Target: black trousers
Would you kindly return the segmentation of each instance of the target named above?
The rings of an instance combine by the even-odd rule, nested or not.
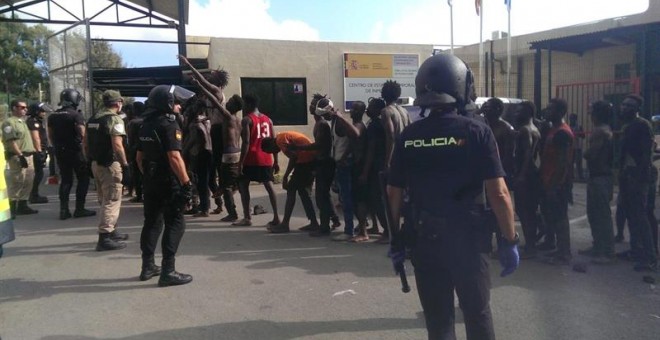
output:
[[[161,242],[163,258],[163,262],[173,263],[179,245],[185,231],[185,222],[183,212],[183,207],[178,207],[173,204],[171,186],[165,183],[148,183],[145,177],[144,186],[144,225],[141,233],[140,244],[143,259],[148,259],[153,258],[160,233],[163,232],[163,237]]]
[[[78,182],[76,189],[76,208],[84,207],[85,201],[89,186],[90,176],[90,170],[82,151],[68,150],[64,148],[56,148],[56,158],[60,173],[61,180],[59,188],[59,197],[61,208],[68,208],[69,197],[73,184],[73,178],[74,172]]]
[[[335,215],[331,200],[330,193],[335,171],[335,162],[331,159],[324,160],[316,161],[315,174],[315,198],[319,213],[320,224],[321,228],[329,228],[330,224],[330,220],[333,215]]]
[[[33,184],[30,196],[33,197],[39,196],[39,187],[44,177],[44,169],[46,161],[46,152],[38,153],[33,154],[34,169],[35,175],[34,174]]]
[[[434,239],[418,237],[411,253],[414,267],[418,293],[424,312],[428,334],[428,339],[437,340],[456,340],[454,324],[455,319],[454,300],[454,290],[459,299],[459,304],[463,313],[467,336],[467,340],[491,340],[495,339],[490,303],[490,288],[491,284],[486,254],[479,251],[478,242],[474,233],[470,232],[471,227],[466,225],[455,226]]]

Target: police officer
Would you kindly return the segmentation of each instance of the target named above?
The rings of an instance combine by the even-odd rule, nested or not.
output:
[[[123,184],[129,180],[127,159],[123,144],[126,133],[123,119],[119,115],[123,105],[123,99],[118,91],[106,90],[102,96],[104,108],[89,119],[86,126],[87,134],[85,138],[85,151],[90,160],[100,204],[100,221],[98,227],[99,238],[96,247],[97,251],[115,250],[125,248],[126,244],[120,241],[128,239],[128,235],[120,233],[115,229],[120,212]]]
[[[158,286],[167,286],[187,284],[192,281],[192,275],[175,272],[175,256],[181,239],[185,231],[184,208],[192,199],[193,186],[188,176],[181,152],[182,132],[175,115],[182,111],[181,106],[195,94],[176,85],[158,85],[151,90],[147,103],[147,109],[143,114],[144,120],[139,133],[136,160],[143,176],[144,214],[145,219],[140,241],[142,256],[142,269],[139,277],[142,282],[160,274]],[[156,245],[162,229],[163,221],[165,228],[161,244],[163,253],[162,268],[155,265],[154,256]]]
[[[2,123],[2,139],[5,150],[5,158],[9,166],[7,182],[11,216],[33,214],[39,212],[28,207],[27,202],[31,189],[34,176],[33,154],[35,151],[31,135],[24,120],[27,110],[26,102],[22,100],[12,100],[11,105],[12,115]]]
[[[44,124],[44,119],[47,113],[49,113],[53,111],[51,107],[45,103],[40,102],[31,104],[28,109],[28,116],[26,123],[31,135],[35,149],[33,157],[35,172],[32,188],[29,201],[34,204],[44,203],[48,203],[48,198],[43,196],[39,195],[39,187],[44,176],[44,169],[47,157],[48,143],[46,128]]]
[[[472,72],[463,61],[453,55],[436,55],[428,59],[420,66],[415,82],[417,95],[415,104],[430,112],[425,120],[413,123],[403,131],[394,148],[387,188],[393,222],[390,255],[396,269],[405,259],[405,247],[410,247],[419,296],[424,312],[429,339],[455,339],[454,322],[454,290],[458,296],[465,322],[468,339],[486,340],[495,338],[489,302],[490,280],[486,253],[490,251],[490,228],[481,221],[479,208],[475,202],[485,187],[490,204],[495,213],[503,236],[498,247],[503,268],[502,276],[510,274],[518,267],[517,234],[514,228],[512,204],[504,179],[505,174],[498,156],[496,143],[491,129],[481,122],[458,114],[470,100],[474,88]],[[405,225],[401,230],[398,224],[401,213],[404,189],[408,192],[411,216],[407,216]],[[415,241],[403,244],[400,230],[413,237]]]
[[[54,146],[57,163],[60,170],[61,180],[59,190],[60,210],[59,219],[64,220],[72,216],[69,209],[69,196],[73,183],[74,172],[77,180],[76,195],[76,205],[73,216],[78,217],[95,216],[95,212],[84,208],[89,185],[89,170],[86,159],[83,153],[82,144],[85,133],[85,124],[83,115],[77,108],[82,99],[81,93],[74,89],[65,89],[60,94],[60,108],[47,118],[49,142]]]

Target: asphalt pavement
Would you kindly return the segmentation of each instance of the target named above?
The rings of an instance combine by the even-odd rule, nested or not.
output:
[[[187,228],[177,256],[177,270],[194,275],[194,282],[185,286],[158,288],[157,277],[143,283],[138,280],[140,265],[139,237],[142,224],[142,206],[124,198],[119,228],[130,235],[127,249],[107,252],[95,252],[97,217],[58,221],[57,186],[44,186],[42,193],[47,195],[51,203],[31,206],[40,210],[39,214],[19,217],[15,221],[17,240],[5,245],[5,254],[0,260],[0,336],[2,340],[179,339],[426,339],[426,333],[411,266],[407,264],[412,293],[404,294],[386,256],[387,246],[371,242],[359,244],[332,241],[328,238],[312,238],[296,228],[307,223],[299,202],[294,213],[291,234],[269,235],[264,226],[272,217],[265,190],[260,186],[251,186],[252,203],[264,206],[269,213],[253,216],[253,227],[236,227],[217,221],[225,214],[202,218],[187,217]],[[491,302],[498,339],[519,340],[573,339],[588,340],[615,339],[660,340],[660,294],[656,286],[642,281],[643,274],[633,272],[631,263],[621,262],[606,266],[590,265],[587,258],[577,255],[577,250],[590,246],[591,237],[585,214],[585,186],[579,183],[575,185],[575,203],[570,208],[571,230],[575,263],[586,263],[586,273],[574,272],[571,266],[552,266],[537,260],[524,260],[517,272],[506,278],[499,278],[500,266],[496,259],[491,261],[492,286]],[[459,339],[465,339],[464,323],[456,301],[456,328]],[[88,208],[97,209],[96,194],[90,191]],[[283,210],[284,192],[278,187],[279,209]],[[628,242],[616,245],[618,250],[625,250]]]

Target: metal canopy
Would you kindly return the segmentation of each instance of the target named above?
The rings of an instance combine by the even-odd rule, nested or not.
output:
[[[78,8],[83,12],[71,10],[71,1],[61,0],[0,0],[0,15],[5,15],[0,21],[13,22],[53,24],[73,24],[89,17],[91,25],[106,25],[113,26],[140,27],[176,28],[178,22],[188,23],[189,0],[182,0],[181,4],[176,0],[104,0],[105,6],[99,11],[90,11],[89,0],[80,0],[81,4]],[[100,15],[109,12],[116,14],[111,21],[99,19]],[[47,12],[45,16],[39,16],[37,9],[43,9],[45,3]],[[96,4],[102,0],[94,0]],[[120,7],[123,11],[120,17]],[[57,12],[52,10],[59,7]],[[144,19],[148,19],[146,24]]]
[[[165,66],[163,67],[152,67],[121,69],[96,69],[92,70],[92,76],[94,80],[94,88],[101,91],[108,89],[112,89],[119,90],[123,96],[136,97],[147,97],[149,92],[155,85],[170,84],[182,84],[186,82],[182,77],[181,67],[177,66]],[[191,64],[198,70],[203,70],[208,68],[208,61],[205,59],[190,59]]]
[[[626,45],[637,43],[641,38],[644,32],[660,27],[659,23],[612,28],[607,30],[584,34],[570,36],[537,41],[530,43],[530,49],[547,50],[566,52],[573,53],[581,55],[586,52],[595,49]]]

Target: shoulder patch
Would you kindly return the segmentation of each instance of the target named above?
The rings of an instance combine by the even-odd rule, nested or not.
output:
[[[39,128],[40,124],[39,126],[39,123],[34,123],[35,128]]]
[[[180,130],[176,130],[175,134],[175,138],[179,141],[183,140],[182,139],[182,132]]]
[[[125,132],[125,128],[123,123],[119,123],[114,125],[113,130],[118,133],[124,134]]]
[[[12,131],[12,127],[9,125],[5,126],[3,129],[4,133],[11,133]]]

